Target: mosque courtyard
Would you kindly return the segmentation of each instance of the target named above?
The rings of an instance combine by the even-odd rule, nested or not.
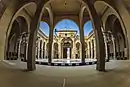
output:
[[[0,71],[1,69],[0,76],[0,81],[1,87],[129,87],[130,81],[130,61],[128,60],[113,60],[109,62],[106,63],[106,72],[100,72],[95,70],[96,66],[96,65],[83,66],[79,66],[73,67],[75,66],[68,67],[64,66],[52,66],[40,65],[36,65],[37,69],[36,71],[30,72],[26,71],[26,63],[16,60],[18,61],[11,60],[13,61],[1,61],[0,64]]]

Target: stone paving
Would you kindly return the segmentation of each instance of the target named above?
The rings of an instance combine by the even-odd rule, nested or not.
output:
[[[99,72],[95,70],[96,65],[84,66],[67,67],[59,66],[51,66],[37,65],[37,70],[32,72],[27,72],[25,71],[26,67],[26,63],[19,61],[8,61],[0,62],[0,87],[130,87],[130,62],[129,60],[125,60],[119,61],[121,60],[115,60],[117,61],[113,61],[106,63],[106,72]]]

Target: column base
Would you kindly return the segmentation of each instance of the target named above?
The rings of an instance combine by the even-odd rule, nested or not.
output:
[[[96,70],[102,72],[106,72],[106,70],[105,69],[97,68],[96,69]]]
[[[82,60],[82,64],[85,64],[85,60]]]
[[[30,65],[27,65],[27,69],[28,71],[32,71],[36,70],[36,68],[35,64],[33,65],[34,64]]]
[[[102,65],[98,66],[97,64],[96,70],[98,71],[105,72],[105,67],[102,67]]]
[[[27,69],[27,71],[33,71],[37,69],[35,69]]]
[[[49,66],[53,65],[51,64],[53,63],[48,63]]]

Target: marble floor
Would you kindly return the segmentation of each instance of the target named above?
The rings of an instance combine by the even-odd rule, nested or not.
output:
[[[114,61],[113,61],[106,63],[106,72],[99,72],[95,70],[96,65],[84,66],[69,67],[57,66],[51,66],[37,65],[37,70],[32,72],[29,72],[25,71],[26,67],[26,63],[19,61],[1,61],[0,64],[0,87],[130,87],[130,60],[125,60],[119,61],[121,60],[116,60]]]

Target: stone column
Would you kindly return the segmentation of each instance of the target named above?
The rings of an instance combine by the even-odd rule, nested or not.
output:
[[[84,36],[84,32],[83,28],[80,28],[80,34],[81,46],[81,50],[82,48],[81,53],[82,57],[81,55],[82,61],[82,63],[85,63],[85,49]],[[82,25],[81,24],[81,26],[82,26]]]
[[[45,54],[45,41],[43,41],[43,49],[42,47],[43,51],[43,55],[42,56],[44,60],[45,56],[44,58]]]
[[[81,59],[82,61],[82,45],[80,41],[80,55],[79,56]]]
[[[37,32],[39,21],[41,14],[41,13],[43,9],[44,4],[48,1],[46,0],[39,0],[38,4],[37,2],[37,6],[38,6],[34,15],[31,22],[30,27],[29,43],[28,48],[28,55],[27,64],[27,68],[30,72],[31,71],[36,69],[35,62],[35,56],[36,46]]]
[[[41,51],[41,59],[43,59],[43,42],[42,40]]]
[[[97,65],[96,69],[99,71],[105,71],[105,47],[104,40],[101,28],[101,22],[99,17],[94,7],[94,1],[92,0],[84,0],[88,6],[88,9],[90,10],[88,10],[91,16],[89,17],[92,19],[94,27],[94,30],[96,42],[96,51],[97,53],[96,52],[97,60]]]
[[[94,59],[96,59],[96,49],[95,38],[94,39]]]
[[[76,52],[75,46],[75,42],[73,37],[72,41],[73,39],[73,44],[72,53],[71,57],[73,58],[70,59],[75,59],[75,50]]]
[[[61,43],[61,59],[63,59],[63,43]]]
[[[80,19],[80,38],[81,46],[80,44],[81,50],[81,58],[83,65],[85,62],[85,46],[84,35],[83,22],[83,21],[84,20]]]
[[[103,37],[104,36],[105,49],[105,55],[106,53],[105,59],[109,61],[109,56],[108,49],[107,36],[106,37],[104,33]]]
[[[114,53],[113,56],[114,54],[114,59],[116,59],[116,44],[114,36],[112,34],[112,38],[113,48]]]
[[[91,53],[91,42],[89,40],[89,58],[91,59],[92,54]]]
[[[51,64],[52,60],[52,49],[53,37],[53,26],[51,24],[50,28],[51,26],[49,36],[49,49],[48,54],[49,58],[48,59],[48,63]]]
[[[52,59],[54,59],[55,54],[54,50],[55,51],[54,47],[54,43],[52,43],[52,52],[51,56],[52,54]]]
[[[25,43],[24,56],[24,60],[28,60],[27,59],[28,47],[28,35],[25,40],[26,40]]]
[[[58,51],[59,55],[59,59],[63,59],[62,58],[61,52],[62,54],[61,45],[61,41],[59,41],[58,45],[59,43],[58,49],[59,53]]]
[[[28,48],[28,42],[27,40],[26,47],[26,53],[25,56],[26,54],[25,60],[27,60]]]
[[[44,54],[44,58],[46,58],[47,54],[47,43],[45,42]]]
[[[21,46],[22,38],[22,34],[19,39],[18,50],[18,58],[21,58]]]
[[[38,58],[38,42],[36,40],[36,56],[35,54],[37,60]]]
[[[38,60],[40,57],[40,40],[38,40],[37,52]]]
[[[93,58],[93,45],[92,44],[93,44],[91,39],[91,58],[92,60]]]

